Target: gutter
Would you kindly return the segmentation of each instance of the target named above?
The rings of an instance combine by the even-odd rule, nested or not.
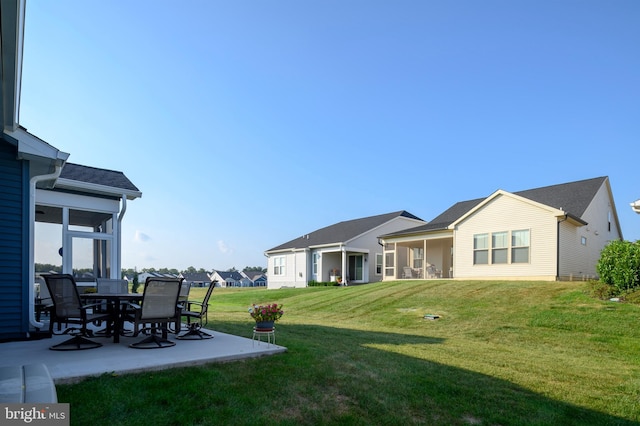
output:
[[[35,299],[33,282],[35,275],[35,234],[35,220],[36,188],[37,183],[46,180],[54,180],[58,178],[62,169],[62,165],[56,165],[53,173],[35,176],[30,179],[30,186],[29,191],[30,195],[29,208],[29,233],[30,237],[29,248],[28,284],[29,302],[28,313],[29,317],[29,321],[32,326],[39,329],[43,327],[44,323],[35,320]]]

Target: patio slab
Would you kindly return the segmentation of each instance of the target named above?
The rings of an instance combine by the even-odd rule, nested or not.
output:
[[[176,346],[159,349],[133,349],[127,345],[142,340],[145,336],[130,337],[122,336],[119,343],[113,343],[112,338],[96,337],[91,339],[103,344],[101,348],[75,351],[53,351],[48,348],[67,339],[69,335],[60,335],[38,340],[0,343],[0,366],[34,363],[44,363],[48,368],[55,383],[73,383],[88,377],[106,374],[123,374],[179,367],[202,365],[207,363],[224,362],[271,355],[286,352],[287,348],[243,337],[222,333],[207,329],[215,338],[203,340],[176,340],[174,334],[168,337],[176,342]]]

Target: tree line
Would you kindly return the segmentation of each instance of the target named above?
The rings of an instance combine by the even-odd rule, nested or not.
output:
[[[196,269],[195,267],[191,266],[186,269],[181,271],[174,268],[143,268],[139,270],[136,268],[126,268],[121,271],[123,277],[126,276],[132,277],[136,274],[147,273],[151,273],[170,274],[177,275],[189,273],[210,273],[211,270],[208,271],[203,268]],[[61,273],[62,269],[61,265],[45,264],[35,263],[35,273]],[[268,269],[258,266],[247,266],[241,270],[244,272],[259,272],[266,273]],[[94,271],[90,268],[86,268],[82,269],[74,269],[74,273],[91,273]],[[226,272],[240,272],[234,267],[233,267],[226,270]]]

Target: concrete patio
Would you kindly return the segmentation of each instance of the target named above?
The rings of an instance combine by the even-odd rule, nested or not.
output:
[[[51,338],[36,340],[0,343],[0,366],[34,363],[44,363],[48,368],[55,384],[75,382],[87,377],[105,374],[123,374],[179,367],[200,365],[208,363],[225,362],[271,355],[286,352],[286,348],[258,340],[222,333],[207,329],[215,338],[203,340],[176,340],[174,334],[169,335],[170,340],[176,341],[176,346],[159,349],[131,349],[128,344],[142,340],[145,336],[130,337],[122,336],[119,343],[113,343],[113,338],[95,337],[91,339],[103,344],[101,348],[75,351],[54,351],[49,349],[50,346],[68,339],[68,335],[55,335]]]

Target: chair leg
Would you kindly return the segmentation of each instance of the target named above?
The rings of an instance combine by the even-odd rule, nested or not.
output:
[[[49,348],[51,350],[63,351],[92,349],[97,348],[103,346],[101,343],[95,342],[87,338],[81,334],[75,334],[72,338],[65,341],[61,343],[54,345]]]
[[[160,336],[157,334],[152,332],[150,336],[142,340],[142,341],[130,344],[129,347],[137,349],[153,349],[171,347],[177,344],[167,338],[167,329],[166,327],[162,329],[162,333]]]
[[[177,339],[184,340],[198,340],[209,339],[214,338],[214,336],[201,330],[200,324],[195,322],[191,323],[188,331],[183,334],[176,337]]]

